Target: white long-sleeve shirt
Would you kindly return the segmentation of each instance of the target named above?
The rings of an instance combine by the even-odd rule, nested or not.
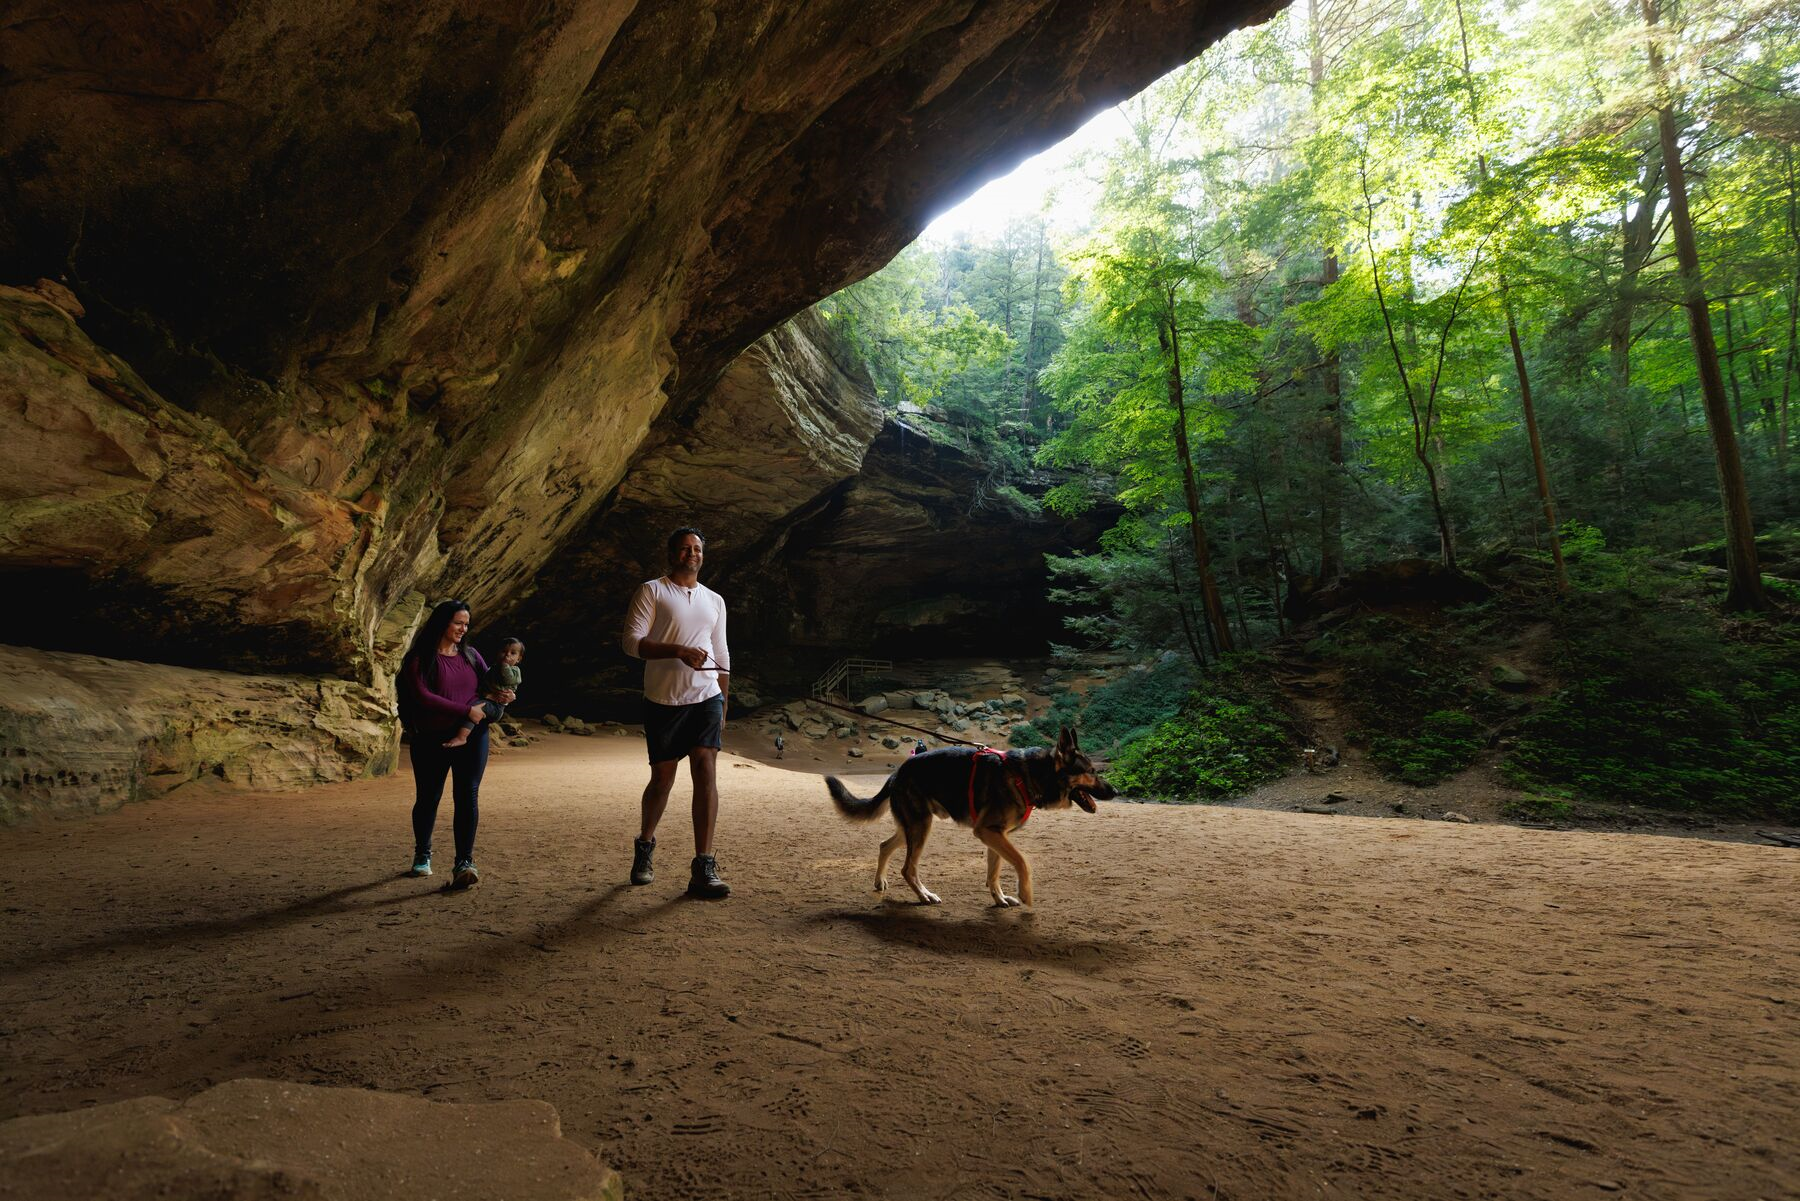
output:
[[[722,692],[718,679],[720,669],[728,673],[731,665],[726,635],[726,606],[719,594],[697,583],[691,588],[678,585],[665,576],[643,583],[635,593],[628,612],[620,645],[626,654],[638,658],[640,644],[646,640],[696,647],[708,653],[707,667],[697,671],[678,658],[645,660],[644,692],[648,699],[662,705],[685,705],[707,700]]]

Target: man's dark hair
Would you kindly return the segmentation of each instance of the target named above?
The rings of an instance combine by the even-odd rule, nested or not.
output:
[[[672,532],[666,541],[666,551],[672,554],[678,549],[681,542],[686,536],[692,535],[696,537],[704,548],[706,541],[704,534],[698,529],[690,526],[680,528]]]

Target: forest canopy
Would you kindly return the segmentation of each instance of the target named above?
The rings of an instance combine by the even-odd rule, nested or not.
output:
[[[1046,499],[1064,509],[1113,498],[1131,513],[1118,541],[1146,550],[1199,524],[1232,547],[1228,568],[1251,623],[1270,623],[1287,573],[1333,578],[1351,564],[1419,552],[1454,561],[1463,548],[1515,543],[1553,550],[1566,520],[1603,530],[1611,543],[1671,550],[1710,540],[1747,553],[1734,505],[1761,529],[1793,517],[1790,422],[1800,328],[1800,23],[1794,6],[1769,2],[1461,3],[1457,0],[1310,0],[1227,40],[1122,107],[1131,133],[1084,164],[1100,190],[1084,229],[1052,230],[1043,218],[1018,220],[999,237],[914,244],[887,268],[819,306],[865,356],[888,406],[970,442],[1015,482],[1042,464],[1075,472]],[[1733,604],[1763,605],[1755,585]],[[1689,321],[1699,296],[1706,329]]]
[[[996,237],[925,241],[819,308],[864,357],[890,409],[986,455],[996,481],[1063,513],[1109,503],[1123,514],[1098,551],[1051,564],[1077,641],[1148,655],[1172,649],[1202,666],[1285,633],[1284,601],[1368,564],[1424,555],[1451,569],[1500,552],[1536,557],[1558,595],[1617,584],[1617,555],[1682,556],[1713,613],[1780,610],[1799,599],[1789,568],[1764,572],[1771,542],[1796,516],[1790,421],[1800,360],[1800,7],[1770,0],[1543,0],[1300,0],[1263,26],[1239,32],[1120,108],[1129,132],[1081,163],[1098,199],[1076,229],[1024,217]]]

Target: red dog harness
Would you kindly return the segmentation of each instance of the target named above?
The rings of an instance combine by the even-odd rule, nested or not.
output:
[[[1024,811],[1020,825],[1029,820],[1034,808],[1031,797],[1021,777],[1006,770],[1006,753],[982,745],[972,756],[968,796],[970,824],[973,828],[978,823],[975,796],[975,779],[979,761],[985,756],[990,756],[998,760],[1003,777],[1011,784],[1024,806]]]

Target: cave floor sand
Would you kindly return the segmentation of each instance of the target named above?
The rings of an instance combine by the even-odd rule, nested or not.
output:
[[[565,1132],[623,1173],[629,1197],[925,1197],[1768,1198],[1800,1196],[1800,858],[1793,850],[1636,836],[1134,805],[1036,815],[1019,839],[1037,866],[1036,911],[989,909],[979,844],[940,826],[924,865],[941,907],[870,892],[874,846],[889,827],[848,825],[832,811],[818,777],[725,756],[719,860],[736,894],[718,905],[683,900],[688,831],[683,791],[670,807],[654,886],[624,885],[643,769],[637,739],[554,737],[496,759],[484,787],[480,888],[456,895],[405,877],[409,776],[323,787],[299,795],[180,795],[108,815],[1,832],[0,1116],[48,1112],[149,1093],[179,1098],[240,1075],[382,1089],[460,1101],[537,1097],[557,1106]],[[438,839],[448,860],[448,803]]]

